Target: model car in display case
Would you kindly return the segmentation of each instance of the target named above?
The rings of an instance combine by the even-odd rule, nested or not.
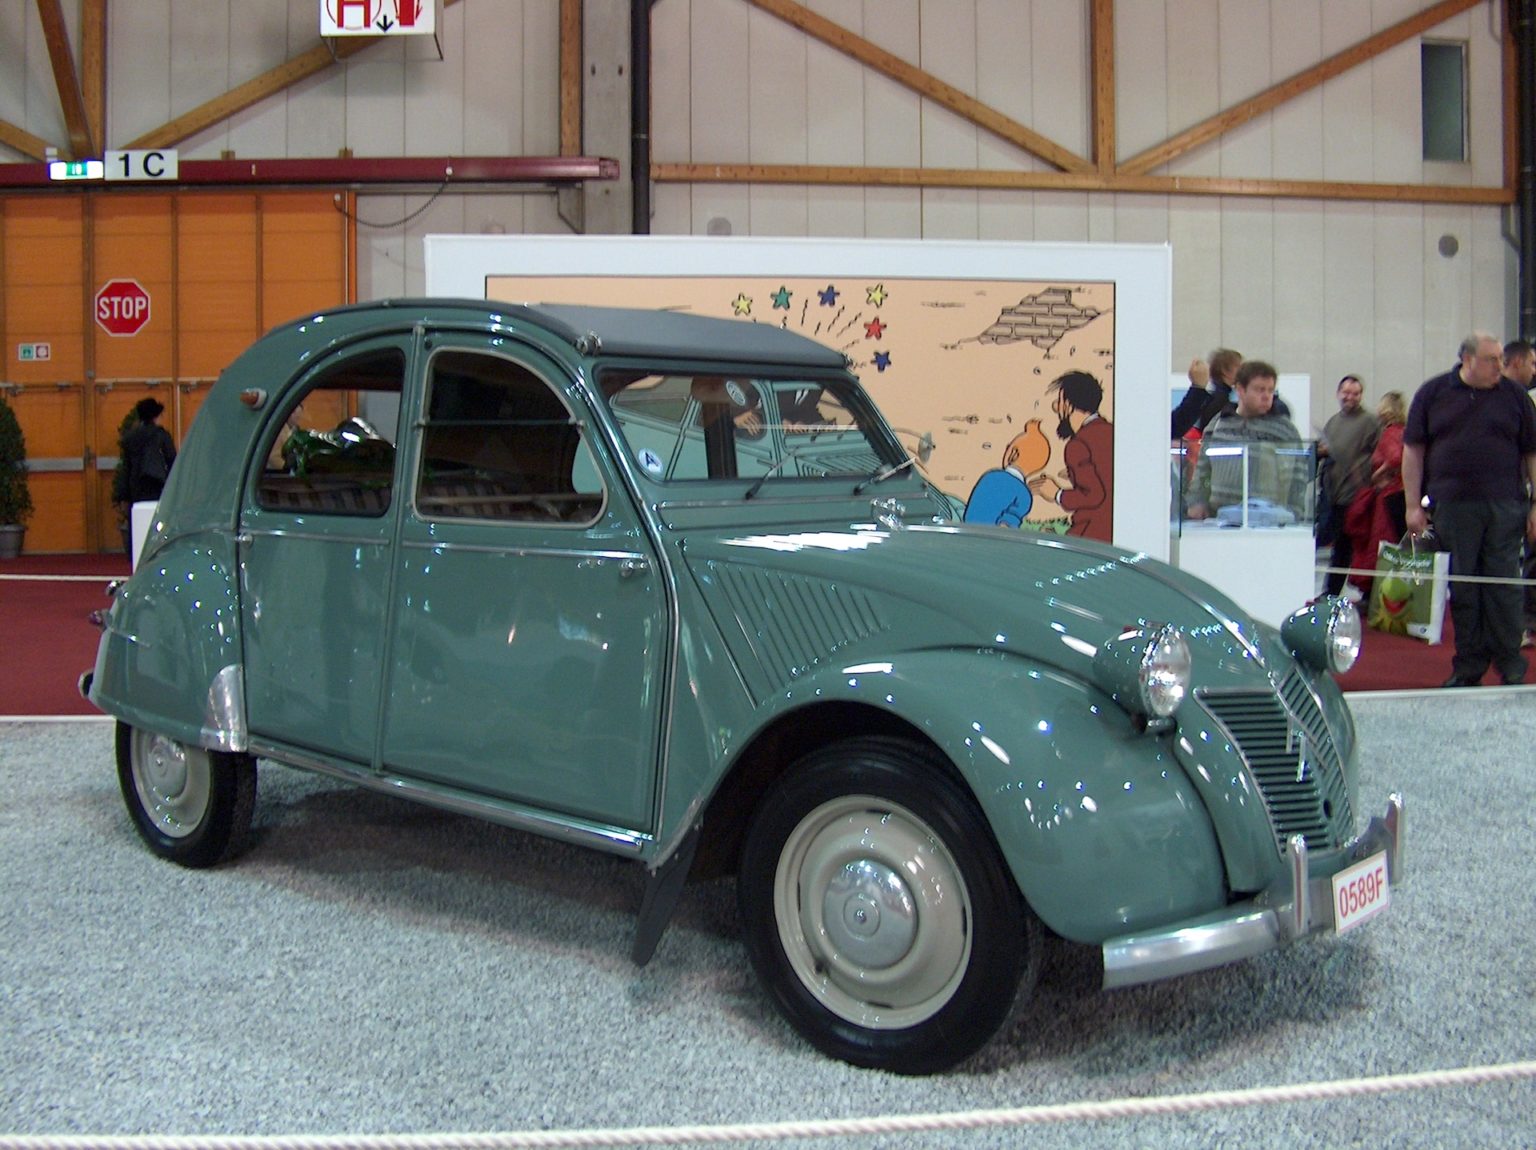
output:
[[[1352,717],[1330,674],[1354,660],[1361,632],[1352,606],[1325,597],[1273,628],[1257,623],[1214,589],[1142,554],[1059,536],[952,522],[953,503],[927,483],[836,351],[770,325],[658,312],[417,299],[343,307],[273,330],[230,366],[209,393],[178,457],[139,567],[114,597],[86,695],[117,720],[118,778],[136,829],[156,854],[191,867],[212,865],[236,852],[252,818],[258,760],[318,771],[389,793],[634,859],[650,872],[633,946],[636,962],[650,959],[688,874],[735,872],[747,951],[779,1009],[810,1043],[849,1062],[915,1074],[945,1069],[983,1047],[1034,983],[1043,931],[1101,947],[1108,987],[1161,979],[1244,958],[1309,935],[1348,929],[1386,907],[1399,881],[1400,800],[1364,818]]]

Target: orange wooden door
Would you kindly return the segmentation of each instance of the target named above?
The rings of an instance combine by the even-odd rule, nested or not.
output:
[[[8,384],[28,441],[35,509],[26,540],[27,551],[115,550],[122,545],[110,494],[122,421],[139,399],[152,394],[168,409],[160,421],[180,443],[218,374],[266,329],[304,313],[351,302],[355,263],[349,230],[331,191],[143,191],[135,190],[0,197],[0,328],[6,344],[0,383]],[[147,298],[147,319],[135,331],[114,333],[97,317],[95,300],[105,284],[131,280]],[[20,353],[46,346],[47,358]]]
[[[86,461],[84,448],[85,308],[83,285],[85,198],[75,193],[46,197],[21,197],[0,201],[0,246],[3,250],[3,284],[0,288],[0,325],[4,328],[5,381],[26,441],[33,511],[25,541],[27,551],[77,551],[86,549]]]

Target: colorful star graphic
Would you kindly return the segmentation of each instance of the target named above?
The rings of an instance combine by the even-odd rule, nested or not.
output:
[[[751,312],[752,300],[743,293],[739,293],[735,300],[732,302],[733,314],[740,316],[749,315]]]
[[[874,320],[864,325],[866,333],[866,339],[872,339],[879,340],[882,336],[886,326],[882,322],[878,316]]]
[[[790,298],[793,293],[786,286],[782,285],[776,292],[772,293],[772,309],[780,309],[789,310],[790,306]]]
[[[877,307],[882,306],[888,295],[883,283],[881,283],[867,289],[867,302]]]
[[[891,357],[889,352],[883,351],[877,351],[873,357],[873,363],[878,372],[884,372],[891,364]]]
[[[825,289],[818,292],[819,301],[821,306],[830,307],[836,306],[836,302],[839,294],[840,294],[833,284],[829,284]]]

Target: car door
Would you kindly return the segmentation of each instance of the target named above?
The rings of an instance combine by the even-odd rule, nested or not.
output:
[[[262,741],[311,750],[358,764],[373,764],[390,598],[392,539],[398,512],[396,462],[400,401],[410,355],[409,335],[357,344],[315,366],[301,391],[270,419],[241,510],[241,612],[247,716],[252,735]]]
[[[412,504],[402,520],[397,575],[397,611],[391,635],[382,752],[385,770],[616,827],[639,831],[652,825],[668,624],[660,570],[636,511],[594,442],[584,402],[550,361],[531,351],[476,337],[433,335],[426,352],[423,415],[412,432]]]

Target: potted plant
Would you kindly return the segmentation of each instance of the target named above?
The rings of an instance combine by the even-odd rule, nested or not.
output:
[[[20,552],[26,522],[33,509],[28,483],[25,441],[18,419],[4,395],[0,393],[0,558],[15,558]]]

